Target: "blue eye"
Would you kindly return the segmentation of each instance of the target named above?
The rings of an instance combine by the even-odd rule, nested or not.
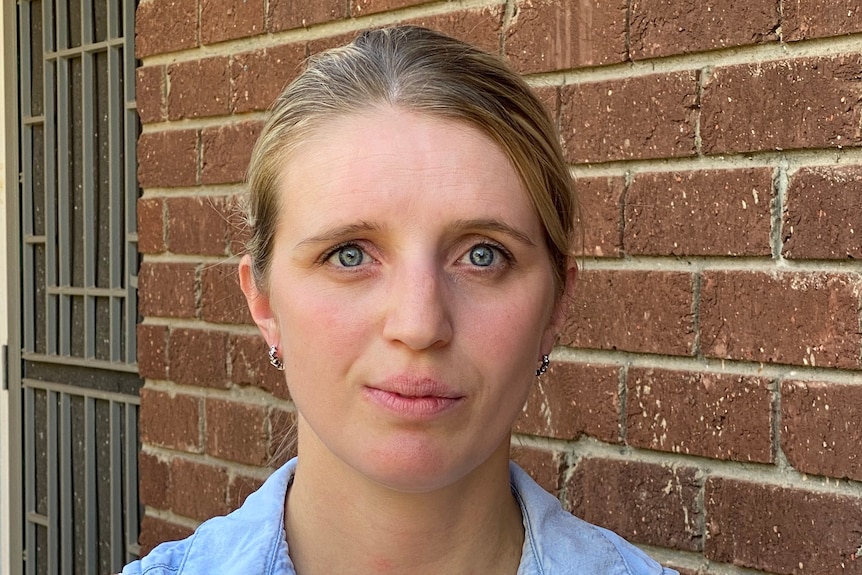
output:
[[[344,267],[356,267],[362,264],[365,259],[365,253],[361,248],[355,245],[347,245],[336,249],[329,258],[331,259],[337,256],[338,263]]]
[[[496,256],[494,248],[486,245],[476,245],[469,252],[469,259],[471,264],[482,267],[486,267],[490,266],[495,262]]]

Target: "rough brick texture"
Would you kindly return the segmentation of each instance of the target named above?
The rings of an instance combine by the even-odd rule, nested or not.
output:
[[[201,134],[202,162],[201,179],[203,184],[233,183],[243,181],[245,177],[252,150],[262,127],[261,122],[253,121],[231,125],[204,129]]]
[[[197,184],[198,133],[194,130],[172,130],[160,132],[151,132],[142,134],[138,141],[138,182],[141,187],[166,187],[189,186]]]
[[[528,473],[546,490],[557,495],[563,487],[563,474],[565,467],[565,456],[562,452],[532,447],[513,445],[511,455],[512,459]]]
[[[808,168],[801,170],[792,176],[787,194],[783,226],[783,255],[790,259],[862,259],[862,169],[855,166],[848,168]]]
[[[238,270],[235,261],[219,265],[207,266],[201,273],[201,316],[204,320],[216,323],[239,324],[251,324],[252,320],[246,302],[239,285]]]
[[[231,63],[231,109],[236,112],[263,110],[269,108],[280,92],[297,74],[306,55],[306,45],[302,43],[295,43],[242,53],[234,56]]]
[[[583,235],[583,246],[576,246],[577,254],[599,257],[616,257],[622,254],[622,201],[626,186],[624,178],[577,178],[573,184],[578,193],[580,204]]]
[[[180,394],[172,395],[146,388],[141,391],[141,411],[140,420],[141,438],[145,443],[191,452],[199,452],[201,448],[200,420],[201,402],[199,398]]]
[[[139,3],[136,13],[135,50],[137,58],[142,58],[162,53],[191,48],[197,45],[198,22],[197,17],[197,0],[145,0]]]
[[[862,566],[857,557],[862,529],[862,502],[859,498],[806,491],[798,489],[764,485],[720,477],[708,479],[705,488],[704,506],[707,519],[707,536],[704,553],[710,560],[724,562],[774,573],[789,574],[862,574]]]
[[[141,267],[138,278],[141,295],[138,303],[141,314],[147,316],[172,317],[194,317],[196,313],[196,268],[195,264],[179,263],[151,263],[145,262]]]
[[[862,9],[857,0],[785,0],[782,4],[783,11],[782,24],[782,32],[785,40],[792,41],[862,32]]]
[[[266,463],[268,454],[267,411],[265,407],[211,399],[206,400],[206,450],[208,454],[223,459],[259,466]]]
[[[208,44],[238,38],[248,37],[263,33],[264,29],[265,4],[263,0],[200,0],[201,7],[200,16],[200,34],[202,44]]]
[[[306,27],[318,23],[337,20],[347,16],[347,3],[340,0],[322,0],[311,2],[307,0],[270,0],[267,20],[269,29],[274,32],[301,27]]]
[[[228,114],[230,107],[230,63],[226,57],[213,57],[189,62],[182,62],[168,66],[167,71],[169,86],[167,101],[168,116],[171,120]],[[200,90],[201,85],[208,87],[204,92]]]
[[[169,373],[172,380],[177,383],[194,386],[224,388],[230,384],[227,374],[227,334],[222,332],[200,330],[185,328],[179,328],[171,331],[169,342]]]
[[[233,204],[226,198],[209,196],[203,197],[195,196],[191,197],[174,197],[166,200],[168,233],[167,238],[168,249],[172,252],[178,254],[226,255],[229,241]]]

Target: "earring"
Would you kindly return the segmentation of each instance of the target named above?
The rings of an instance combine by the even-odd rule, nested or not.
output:
[[[539,377],[548,371],[550,359],[548,354],[544,354],[542,357],[542,361],[540,367],[536,371],[536,376]]]
[[[277,345],[272,345],[269,349],[269,360],[272,366],[274,366],[277,370],[282,371],[285,369],[283,363],[278,356],[277,349]]]

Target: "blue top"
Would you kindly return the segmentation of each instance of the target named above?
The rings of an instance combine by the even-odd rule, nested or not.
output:
[[[216,517],[201,524],[193,535],[183,540],[161,544],[145,557],[126,566],[122,575],[226,574],[247,575],[296,575],[289,555],[284,526],[284,507],[285,495],[296,466],[295,458],[272,474],[259,490],[249,496],[240,508],[226,516]],[[525,537],[520,564],[517,575],[674,575],[675,571],[664,568],[637,548],[610,531],[584,522],[563,509],[559,501],[544,490],[516,464],[510,463],[511,486],[521,508],[525,532]]]

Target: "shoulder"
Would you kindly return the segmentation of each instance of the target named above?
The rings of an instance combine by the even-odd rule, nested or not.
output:
[[[563,508],[557,499],[545,491],[513,462],[510,470],[513,490],[521,506],[526,534],[521,568],[518,575],[565,575],[579,573],[590,573],[596,575],[671,575],[676,572],[663,567],[636,547],[610,531],[588,523],[574,516]]]
[[[283,526],[284,497],[295,466],[295,459],[273,473],[259,490],[249,496],[240,508],[228,515],[210,519],[201,524],[188,539],[160,544],[144,557],[126,566],[121,575],[168,575],[181,574],[190,575],[216,572],[236,574],[257,573],[269,575],[290,575],[294,572],[288,556],[286,539]]]

